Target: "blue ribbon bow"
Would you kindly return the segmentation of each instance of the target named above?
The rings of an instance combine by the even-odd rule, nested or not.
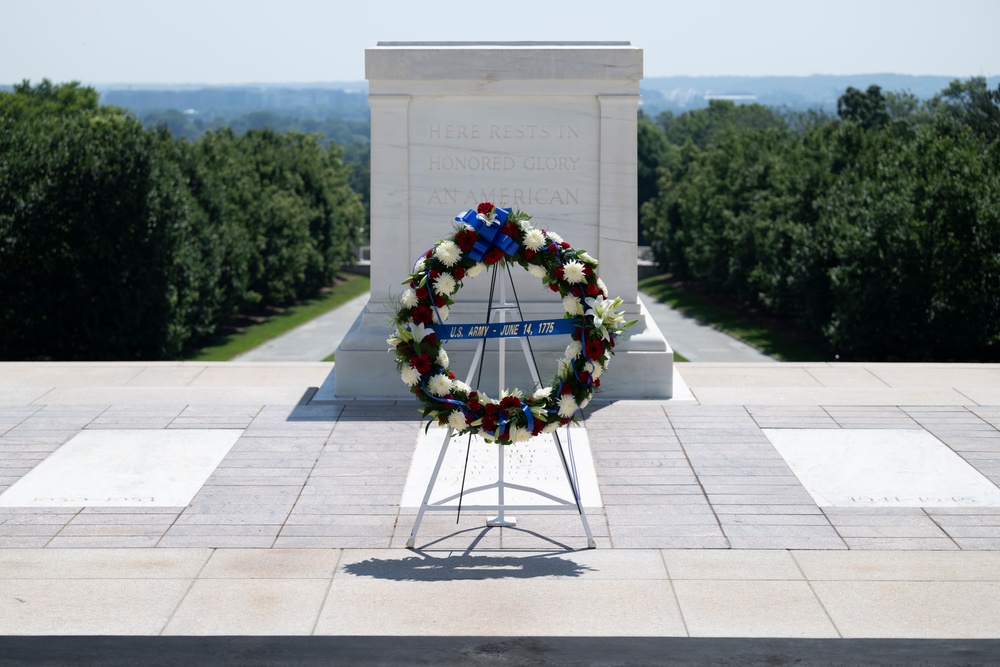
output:
[[[478,216],[477,211],[471,209],[456,217],[456,221],[463,222],[470,226],[477,232],[479,239],[468,254],[473,261],[481,262],[486,253],[493,247],[500,248],[506,255],[513,255],[519,247],[518,243],[513,239],[500,231],[511,212],[511,208],[494,208],[495,219],[491,225]]]

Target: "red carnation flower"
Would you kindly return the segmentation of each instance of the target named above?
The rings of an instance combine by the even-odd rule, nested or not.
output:
[[[503,258],[503,251],[498,248],[493,247],[485,253],[483,260],[484,264],[489,265],[494,264],[499,261]]]
[[[599,378],[595,378],[594,380],[594,384],[595,388],[600,388],[601,382]]]
[[[517,397],[513,396],[508,396],[501,399],[500,404],[500,409],[520,409],[521,405],[520,401]]]
[[[560,243],[561,247],[565,249],[569,249],[572,247],[571,246],[568,242],[562,241],[564,242]]]
[[[559,292],[559,288],[558,284],[554,283],[553,283],[549,285],[550,290],[554,292]]]
[[[564,278],[564,267],[561,266],[554,271],[554,275],[560,280]]]
[[[465,270],[462,266],[458,266],[453,270],[453,274],[456,281],[460,281],[464,279],[465,274]]]
[[[430,273],[430,280],[433,280],[432,281],[436,279],[440,276],[441,272],[438,270],[431,270]]]
[[[519,240],[521,233],[521,229],[516,223],[512,221],[508,221],[502,226],[501,231],[502,233],[515,240]]]
[[[494,418],[497,416],[499,408],[496,403],[489,403],[484,406],[484,411],[487,416]]]
[[[411,309],[411,314],[414,322],[427,325],[432,324],[433,316],[430,307],[424,304],[421,304]]]
[[[584,264],[584,266],[583,271],[584,275],[589,277],[591,276],[593,272],[592,267],[590,264]]]
[[[587,340],[585,344],[586,356],[589,360],[598,360],[604,353],[604,347],[600,340]]]
[[[434,298],[434,303],[437,308],[440,308],[446,305],[447,301],[446,297],[442,295],[436,295]]]
[[[469,229],[463,229],[456,234],[455,241],[464,253],[470,252],[479,239],[478,233],[476,231]]]
[[[414,368],[422,374],[424,374],[430,371],[432,367],[432,362],[427,354],[420,354],[410,358],[410,366]]]
[[[488,202],[483,202],[478,205],[477,209],[477,213],[485,215],[489,215],[493,211],[495,207],[492,203]]]
[[[560,391],[560,395],[566,395],[573,394],[573,391],[569,384],[563,384],[562,388]]]
[[[601,292],[596,284],[588,284],[586,287],[586,294],[591,297],[595,297]]]
[[[423,286],[416,289],[415,294],[419,300],[427,300],[429,296],[429,292],[427,286]]]
[[[529,249],[525,249],[524,251],[524,255],[527,260],[530,260],[534,258],[536,254],[536,251]]]
[[[434,333],[429,333],[431,334],[426,335],[422,342],[426,345],[433,347],[437,345],[438,342]]]
[[[475,413],[479,413],[481,411],[482,407],[478,400],[470,399],[467,404],[470,410],[471,410]]]

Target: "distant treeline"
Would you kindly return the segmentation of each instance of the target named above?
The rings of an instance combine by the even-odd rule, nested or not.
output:
[[[735,297],[783,315],[826,340],[831,358],[903,360],[1000,360],[1000,86],[991,90],[983,78],[953,82],[931,100],[919,101],[913,95],[885,93],[876,85],[863,91],[850,87],[838,100],[836,118],[819,113],[785,114],[766,107],[717,101],[699,111],[639,118],[639,182],[642,228],[662,268],[678,278],[697,281],[702,288]]]
[[[176,139],[163,129],[147,129],[131,114],[98,103],[97,91],[74,84],[56,85],[46,81],[34,86],[26,82],[0,94],[0,359],[122,360],[179,358],[186,349],[208,338],[237,312],[250,306],[279,305],[316,294],[348,261],[364,233],[365,217],[361,197],[348,186],[349,171],[336,144],[324,145],[316,136],[254,128],[241,135],[229,129],[210,130],[193,143]]]

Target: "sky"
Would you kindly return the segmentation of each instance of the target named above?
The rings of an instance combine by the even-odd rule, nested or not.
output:
[[[0,0],[0,85],[47,78],[55,82],[79,81],[87,85],[123,83],[208,84],[351,82],[364,81],[364,51],[380,41],[627,41],[644,50],[644,76],[742,76],[889,73],[965,77],[1000,75],[1000,0],[535,0],[474,1],[427,0]]]

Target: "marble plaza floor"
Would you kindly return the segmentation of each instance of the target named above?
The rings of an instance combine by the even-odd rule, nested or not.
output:
[[[413,550],[404,549],[417,509],[401,502],[421,426],[412,401],[339,401],[329,393],[333,364],[316,362],[242,363],[0,363],[0,635],[318,635],[566,637],[999,638],[1000,627],[1000,504],[992,494],[1000,482],[1000,365],[680,363],[677,368],[690,393],[671,401],[595,401],[585,414],[586,441],[598,484],[586,510],[598,548],[588,551],[578,512],[520,513],[514,528],[486,528],[482,512],[427,514]],[[168,454],[154,467],[173,496],[146,488],[88,487],[129,457],[129,446]],[[942,479],[909,463],[935,456],[955,468]],[[189,491],[179,490],[178,477],[199,482]],[[61,482],[45,487],[49,467]],[[203,452],[182,448],[203,441]]]

